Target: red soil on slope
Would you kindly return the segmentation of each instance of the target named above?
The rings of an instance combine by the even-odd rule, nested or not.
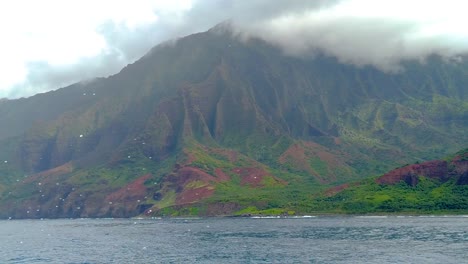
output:
[[[319,181],[322,183],[326,183],[331,181],[336,180],[337,175],[334,174],[332,168],[343,167],[344,165],[337,156],[325,150],[323,146],[312,142],[302,142],[291,145],[279,158],[278,161],[282,164],[289,163],[295,167],[307,172],[315,177]],[[327,165],[328,171],[327,175],[321,175],[311,166],[310,159],[312,158],[318,158]]]
[[[230,176],[223,172],[224,171],[220,168],[216,168],[214,171],[215,174],[219,181],[228,181],[230,180]]]
[[[430,161],[419,164],[410,165],[390,171],[390,172],[376,179],[376,182],[380,184],[395,184],[399,182],[404,181],[411,186],[415,186],[418,182],[418,176],[422,176],[443,181],[445,181],[448,177],[448,163],[445,161],[434,160],[436,161]]]
[[[146,195],[148,190],[144,184],[146,180],[147,180],[151,177],[151,173],[138,178],[120,189],[107,195],[105,199],[106,202],[135,202],[135,204],[138,200],[142,200]]]
[[[214,192],[215,188],[213,184],[219,182],[227,181],[231,178],[226,174],[219,168],[215,169],[214,176],[209,174],[201,169],[195,167],[185,166],[187,167],[182,167],[176,170],[169,180],[176,191],[177,195],[176,202],[177,205],[192,203],[196,202],[202,199],[210,197]],[[190,184],[190,183],[199,181],[201,183],[197,183],[203,186],[192,188],[187,186]]]
[[[176,205],[181,205],[191,203],[193,203],[202,199],[210,197],[214,192],[214,187],[208,185],[202,187],[191,189],[184,189],[177,197],[176,201]]]
[[[237,174],[241,177],[241,185],[249,185],[253,187],[259,187],[263,186],[262,181],[264,177],[268,175],[268,172],[260,168],[252,167],[250,168],[236,168],[231,171]]]

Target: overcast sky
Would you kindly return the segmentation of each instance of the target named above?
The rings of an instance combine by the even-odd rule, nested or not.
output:
[[[423,61],[429,54],[437,54],[455,60],[468,51],[468,21],[466,13],[468,6],[463,0],[426,1],[412,0],[339,0],[334,1],[316,0],[115,0],[40,0],[0,1],[0,97],[17,98],[62,87],[75,82],[116,73],[124,66],[140,58],[153,46],[163,41],[206,30],[222,21],[231,20],[235,30],[245,36],[259,37],[282,48],[284,52],[293,56],[312,54],[319,51],[338,58],[341,62],[358,65],[371,65],[383,71],[396,72],[401,71],[400,63],[402,59],[415,59]]]

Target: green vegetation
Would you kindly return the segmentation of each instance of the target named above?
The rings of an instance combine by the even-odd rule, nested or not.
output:
[[[320,212],[320,211],[340,213],[416,213],[459,212],[468,212],[468,185],[456,185],[453,179],[444,183],[423,177],[419,177],[419,182],[417,186],[412,187],[403,182],[395,185],[380,185],[372,181],[367,181],[357,186],[345,190],[331,197],[316,198],[310,205],[310,210]]]
[[[40,206],[53,217],[106,216],[142,213],[151,208],[165,215],[197,215],[222,213],[280,214],[318,212],[356,213],[361,212],[398,212],[448,210],[465,210],[466,190],[453,179],[442,183],[420,175],[418,186],[379,185],[367,177],[383,174],[392,168],[417,161],[422,162],[452,153],[468,142],[468,107],[466,90],[468,62],[448,63],[435,55],[424,64],[413,61],[406,62],[404,71],[397,74],[388,74],[369,67],[354,67],[319,54],[311,59],[286,56],[276,48],[258,40],[241,41],[230,34],[208,31],[183,38],[171,45],[158,46],[140,60],[128,66],[116,75],[22,99],[2,101],[0,105],[0,211],[24,217],[24,207]],[[137,197],[121,189],[149,174]],[[327,189],[349,181],[360,183],[331,196],[320,195]],[[111,205],[105,199],[113,195],[121,200]],[[77,205],[87,205],[86,213],[76,212]],[[463,162],[468,158],[463,154],[458,154]],[[205,193],[195,193],[205,187]]]

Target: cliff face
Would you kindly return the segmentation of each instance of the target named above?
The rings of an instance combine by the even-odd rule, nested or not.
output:
[[[448,163],[445,161],[429,161],[420,164],[416,164],[405,166],[405,167],[393,170],[390,172],[375,180],[380,184],[395,184],[403,181],[412,186],[416,186],[418,183],[418,176],[422,176],[443,181],[447,180],[449,176]]]
[[[418,183],[418,177],[424,177],[441,181],[439,182],[444,182],[452,178],[456,178],[457,184],[462,185],[467,184],[466,177],[468,170],[468,157],[466,152],[461,152],[449,161],[438,160],[425,162],[420,164],[414,164],[393,170],[376,179],[376,182],[380,184],[395,184],[404,181],[409,185],[415,187]]]
[[[468,210],[468,148],[444,160],[438,160],[405,166],[391,171],[373,180],[369,179],[328,189],[324,194],[324,198],[320,198],[311,203],[315,210],[331,210],[344,213],[377,213],[398,212],[418,214],[425,213],[435,214],[440,213],[461,213],[466,214]]]
[[[151,212],[175,213],[196,204],[201,205],[189,213],[203,214],[241,210],[252,206],[263,210],[289,206],[325,188],[383,173],[390,168],[406,163],[415,156],[425,160],[443,155],[468,142],[468,109],[466,89],[468,62],[451,64],[434,57],[423,65],[408,61],[404,73],[388,74],[369,67],[358,68],[340,63],[332,58],[319,54],[313,58],[297,58],[285,56],[277,49],[259,40],[239,40],[228,33],[214,30],[184,37],[171,45],[159,45],[138,61],[126,67],[116,75],[22,99],[0,101],[0,212],[0,216],[34,217],[127,216]],[[452,162],[413,167],[383,178],[381,183],[392,183],[405,178],[412,185],[417,184],[415,175],[424,174],[437,178],[447,169],[451,173]],[[466,182],[466,177],[460,177],[460,183]],[[465,165],[455,165],[459,169]]]

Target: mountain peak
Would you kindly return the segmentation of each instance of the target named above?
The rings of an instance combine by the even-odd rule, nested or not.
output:
[[[414,157],[428,159],[443,155],[468,141],[466,93],[463,83],[468,82],[463,62],[457,65],[429,62],[425,65],[412,65],[410,69],[398,75],[388,74],[368,68],[357,68],[323,56],[299,59],[285,56],[277,49],[261,41],[242,41],[222,35],[230,32],[230,22],[226,21],[205,32],[182,38],[169,45],[161,45],[143,58],[128,66],[118,74],[44,94],[0,104],[0,161],[8,161],[0,164],[0,212],[25,217],[23,208],[40,206],[45,209],[37,217],[129,216],[145,212],[149,208],[175,213],[181,208],[198,204],[206,211],[229,212],[249,205],[260,209],[288,205],[293,200],[309,198],[304,186],[315,193],[325,186],[335,185],[381,173],[392,167],[406,163]],[[132,187],[138,188],[137,195],[120,195]],[[71,202],[56,207],[55,200],[64,197]],[[81,203],[89,207],[78,212]],[[43,197],[44,189],[51,196]]]
[[[232,33],[233,29],[233,21],[231,20],[226,20],[217,24],[213,27],[208,30],[207,32],[218,33]]]

